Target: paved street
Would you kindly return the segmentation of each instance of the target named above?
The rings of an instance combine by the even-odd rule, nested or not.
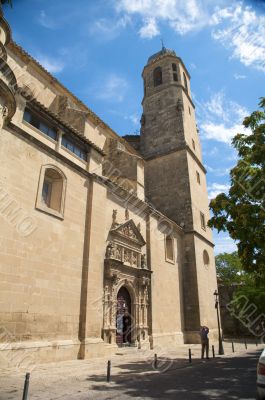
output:
[[[186,356],[187,347],[183,347],[178,353],[180,357],[172,352],[159,359],[158,369],[168,369],[162,373],[153,369],[153,353],[149,352],[140,355],[136,353],[112,356],[112,374],[110,383],[106,383],[106,359],[89,360],[81,361],[76,360],[67,362],[48,364],[38,366],[32,371],[30,383],[29,400],[53,400],[57,399],[70,400],[144,399],[172,399],[197,400],[212,399],[255,400],[256,365],[262,346],[257,349],[255,345],[250,345],[247,352],[237,344],[237,352],[232,354],[226,351],[226,356],[200,362],[199,357],[199,347],[195,345],[192,348],[193,361],[190,366]],[[25,371],[12,369],[0,370],[0,400],[18,400],[22,399],[23,384]]]

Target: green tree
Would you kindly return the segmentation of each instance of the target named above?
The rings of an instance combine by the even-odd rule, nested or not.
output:
[[[237,240],[238,253],[242,267],[245,271],[254,274],[256,285],[264,284],[265,275],[265,98],[262,98],[259,104],[261,109],[252,113],[250,116],[244,119],[243,124],[246,128],[250,128],[251,133],[249,135],[243,134],[237,134],[233,139],[232,143],[238,153],[238,160],[236,165],[230,172],[230,176],[231,186],[228,194],[221,193],[209,203],[213,216],[209,222],[209,227],[214,227],[219,231],[228,231],[232,239]]]
[[[255,312],[252,319],[258,318],[265,311],[265,284],[261,281],[257,288],[256,281],[256,274],[244,271],[239,257],[237,251],[232,253],[222,253],[216,256],[216,266],[218,278],[220,279],[220,283],[227,287],[234,287],[233,296],[233,302],[236,302],[239,312],[243,309],[251,304],[255,306]],[[247,306],[245,305],[247,300]]]
[[[240,260],[238,256],[237,252],[229,253],[224,252],[219,254],[215,257],[216,265],[217,275],[223,285],[228,285],[244,282],[244,272],[242,268]]]

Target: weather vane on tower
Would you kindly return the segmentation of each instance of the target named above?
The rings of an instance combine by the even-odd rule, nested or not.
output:
[[[166,49],[165,48],[163,38],[160,38],[161,43],[162,47],[162,50]]]

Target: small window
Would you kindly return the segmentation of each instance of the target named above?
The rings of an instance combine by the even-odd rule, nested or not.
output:
[[[197,183],[200,184],[201,184],[200,175],[198,171],[196,171]]]
[[[208,267],[210,263],[210,260],[208,252],[205,250],[203,252],[203,262],[205,267]]]
[[[66,180],[65,176],[62,171],[58,168],[52,165],[42,166],[40,177],[38,193],[36,203],[36,208],[40,210],[56,216],[57,217],[63,218],[64,205],[66,189]]]
[[[53,140],[57,140],[57,133],[55,129],[51,127],[48,123],[37,116],[37,115],[26,109],[24,113],[23,120],[27,122],[39,130],[47,136],[53,139]]]
[[[186,90],[188,90],[187,79],[185,73],[183,72],[184,85]]]
[[[201,211],[200,215],[201,223],[201,228],[206,231],[206,227],[205,216]]]
[[[82,147],[78,144],[76,144],[72,138],[67,135],[63,135],[62,140],[62,146],[66,148],[70,151],[76,155],[80,158],[86,161],[87,159],[87,151]]]
[[[161,67],[156,67],[158,68],[155,68],[153,73],[154,85],[155,87],[162,84],[162,71]]]
[[[190,116],[191,115],[191,111],[190,107],[188,107],[189,111]]]
[[[172,236],[168,235],[167,235],[165,239],[165,243],[166,257],[166,261],[173,262],[174,262],[174,238]]]
[[[193,138],[192,140],[192,146],[195,151],[195,142]]]
[[[174,81],[178,81],[177,68],[177,67],[175,63],[172,64],[173,75],[173,79]]]

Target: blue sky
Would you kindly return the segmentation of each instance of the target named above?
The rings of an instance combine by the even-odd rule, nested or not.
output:
[[[13,39],[41,63],[78,97],[82,100],[120,135],[139,132],[143,89],[141,74],[148,57],[161,48],[161,36],[167,48],[174,49],[183,60],[191,75],[191,85],[202,144],[204,162],[208,171],[207,178],[210,197],[228,189],[229,181],[229,171],[236,161],[236,155],[230,144],[231,137],[236,133],[244,130],[241,124],[244,117],[257,108],[259,98],[265,95],[265,10],[264,1],[202,0],[71,0],[13,0],[13,10],[5,6],[6,17],[10,24],[13,32]],[[215,234],[216,253],[235,250],[235,246],[226,233]]]

